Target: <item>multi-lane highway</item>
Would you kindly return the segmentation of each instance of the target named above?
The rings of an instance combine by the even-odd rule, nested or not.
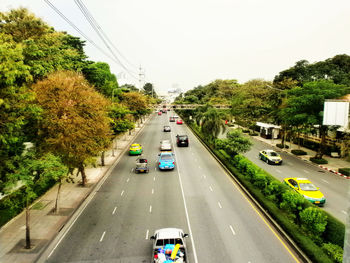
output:
[[[320,191],[326,196],[326,205],[322,208],[340,220],[345,223],[349,206],[349,195],[348,195],[350,184],[350,180],[331,173],[321,169],[314,165],[309,164],[287,153],[277,150],[283,159],[283,164],[279,166],[267,164],[259,159],[258,156],[259,151],[266,149],[271,149],[271,146],[267,146],[267,144],[252,138],[254,144],[251,150],[244,155],[250,159],[250,160],[271,174],[276,178],[282,181],[284,178],[293,177],[305,177],[312,181],[317,187],[320,187]]]
[[[271,262],[299,262],[295,255],[235,185],[229,177],[213,158],[191,133],[186,126],[168,122],[170,113],[160,116],[153,115],[135,141],[143,145],[144,155],[150,161],[150,172],[146,174],[137,174],[133,173],[136,157],[125,154],[69,230],[50,253],[49,262],[150,262],[152,253],[150,237],[156,229],[167,227],[181,228],[191,236],[187,239],[189,262],[249,262],[254,263]],[[172,139],[176,161],[176,168],[172,171],[159,171],[157,167],[157,159],[159,151],[159,142],[164,139]],[[176,134],[189,134],[189,147],[179,148],[174,145]],[[170,125],[173,130],[168,133],[162,132],[163,125]]]

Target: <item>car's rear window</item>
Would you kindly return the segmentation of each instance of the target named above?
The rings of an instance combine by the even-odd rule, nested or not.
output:
[[[186,136],[179,136],[178,138],[181,140],[187,140],[188,137]]]
[[[164,246],[168,244],[175,244],[173,245],[178,244],[183,245],[183,243],[181,239],[179,238],[175,238],[177,239],[158,239],[156,245],[157,246]]]
[[[170,155],[162,155],[161,158],[161,160],[171,160],[174,158]]]

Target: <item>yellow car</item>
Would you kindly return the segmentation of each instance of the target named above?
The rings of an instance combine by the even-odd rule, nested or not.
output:
[[[259,160],[260,158],[263,162],[264,161],[269,164],[282,164],[282,159],[280,155],[274,151],[272,150],[270,150],[266,149],[268,150],[263,150],[259,152]]]
[[[143,150],[141,145],[136,143],[134,144],[132,144],[129,149],[129,155],[141,155]]]
[[[284,183],[300,194],[306,199],[314,204],[319,206],[323,206],[325,204],[326,200],[323,194],[320,192],[318,187],[317,187],[313,184],[306,178],[286,178],[285,180],[284,178]]]

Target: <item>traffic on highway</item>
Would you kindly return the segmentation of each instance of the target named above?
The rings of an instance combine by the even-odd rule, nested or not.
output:
[[[174,112],[162,112],[153,114],[147,123],[117,164],[114,169],[83,210],[80,215],[50,253],[47,262],[210,262],[301,262],[296,254],[245,195],[241,191],[217,162],[185,125],[178,122],[179,118],[171,122],[168,116],[175,116]],[[170,143],[171,150],[162,150],[159,141]],[[136,170],[135,163],[138,168],[147,167],[148,172],[142,173]],[[163,126],[170,126],[171,131],[164,131]]]

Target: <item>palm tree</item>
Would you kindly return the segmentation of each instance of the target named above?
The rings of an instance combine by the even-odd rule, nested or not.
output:
[[[202,119],[201,120],[201,129],[204,135],[208,136],[209,140],[212,141],[221,133],[219,132],[223,132],[226,130],[226,126],[221,118],[221,114],[214,108],[210,107],[203,115]]]

